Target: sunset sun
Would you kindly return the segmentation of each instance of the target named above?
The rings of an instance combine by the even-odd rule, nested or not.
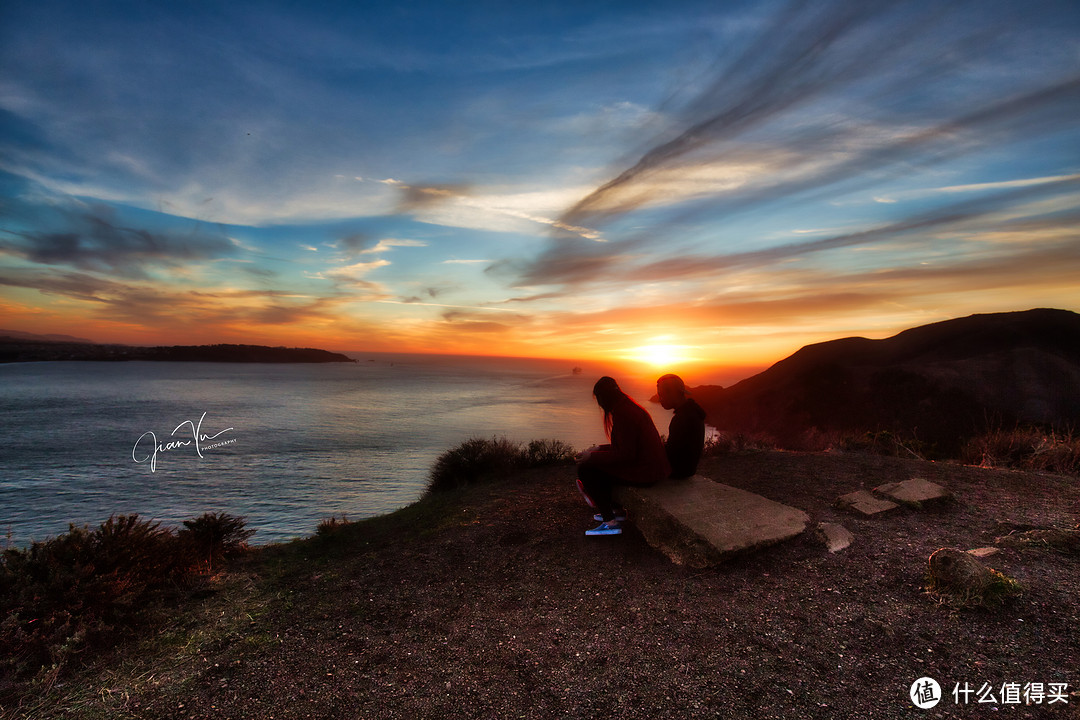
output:
[[[672,344],[656,344],[638,347],[631,352],[632,359],[659,368],[688,360],[685,346],[671,345]]]

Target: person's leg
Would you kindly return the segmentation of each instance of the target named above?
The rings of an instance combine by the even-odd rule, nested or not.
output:
[[[598,507],[592,497],[587,493],[583,482],[579,476],[576,481],[576,484],[580,493],[587,504],[590,508],[595,509]]]
[[[617,478],[600,469],[583,463],[578,469],[578,485],[583,494],[605,522],[615,518],[612,493]]]

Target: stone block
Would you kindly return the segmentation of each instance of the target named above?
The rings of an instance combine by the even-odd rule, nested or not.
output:
[[[896,503],[878,497],[866,490],[859,490],[839,497],[835,503],[838,508],[849,510],[869,517],[883,514],[895,510],[900,506]]]
[[[649,488],[617,487],[616,497],[630,512],[631,521],[638,527],[649,544],[659,549],[676,563],[699,567],[714,566],[734,556],[787,540],[801,534],[809,523],[809,516],[804,512],[744,490],[717,483],[700,475],[685,479],[663,481]]]
[[[953,498],[951,494],[946,488],[921,478],[914,478],[904,481],[882,485],[874,489],[874,492],[898,503],[918,508],[927,503],[943,501]]]
[[[854,539],[854,535],[842,525],[834,523],[823,523],[818,524],[816,531],[817,536],[822,543],[826,546],[830,553],[835,553],[849,546]]]

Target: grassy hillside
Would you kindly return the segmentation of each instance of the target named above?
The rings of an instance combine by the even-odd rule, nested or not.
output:
[[[708,571],[687,571],[653,550],[632,529],[618,538],[585,538],[591,511],[580,501],[569,464],[518,471],[437,493],[392,515],[357,523],[327,522],[308,540],[256,549],[111,653],[84,657],[83,669],[4,694],[5,718],[283,718],[608,717],[614,708],[625,718],[802,717],[910,717],[909,687],[918,677],[934,676],[949,693],[955,683],[1067,683],[1070,691],[1080,690],[1073,669],[1080,667],[1080,577],[1075,571],[1076,556],[1047,545],[996,540],[1035,527],[1072,528],[1080,515],[1080,485],[1075,478],[865,455],[739,451],[707,458],[703,474],[802,509],[815,521],[841,522],[856,535],[851,547],[832,555],[811,534]],[[926,558],[939,547],[972,548],[995,544],[1002,549],[986,562],[1021,583],[1024,594],[997,608],[955,609],[926,591]],[[952,506],[867,520],[839,511],[832,504],[840,494],[914,476],[947,485],[958,498]],[[1026,717],[1023,707],[1007,707],[1017,717]]]

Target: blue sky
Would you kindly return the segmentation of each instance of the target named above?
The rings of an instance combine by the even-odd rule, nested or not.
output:
[[[851,335],[882,337],[915,325],[973,313],[1049,306],[1080,310],[1080,7],[1073,2],[743,2],[85,3],[8,0],[0,15],[0,328],[132,343],[250,342],[360,349],[767,364],[811,342]]]

